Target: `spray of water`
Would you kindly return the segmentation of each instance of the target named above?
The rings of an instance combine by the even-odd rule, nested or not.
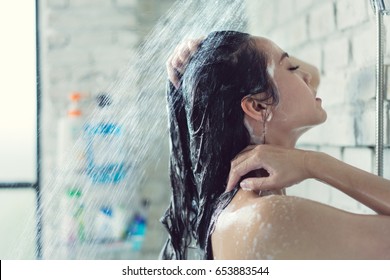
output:
[[[85,241],[64,244],[64,235],[67,229],[62,226],[64,219],[72,210],[61,202],[66,188],[70,186],[80,187],[83,196],[89,199],[83,201],[83,212],[87,213],[105,204],[123,205],[127,209],[134,207],[133,196],[142,185],[154,163],[158,162],[162,149],[168,149],[165,145],[168,141],[165,93],[167,78],[165,63],[174,48],[185,38],[197,38],[217,30],[227,30],[246,31],[247,22],[245,1],[239,0],[210,1],[206,0],[182,0],[176,2],[165,16],[161,18],[135,56],[135,61],[131,60],[128,64],[127,70],[121,74],[121,78],[111,84],[106,90],[114,99],[115,113],[109,117],[126,130],[126,143],[121,149],[113,147],[105,151],[100,151],[105,155],[100,155],[108,161],[124,160],[128,163],[125,167],[126,177],[118,184],[100,186],[89,180],[85,170],[85,166],[77,166],[70,156],[42,187],[41,208],[38,214],[43,222],[42,243],[43,259],[68,258],[95,258],[98,254],[98,249],[93,239],[88,239],[90,229],[84,228]],[[68,154],[74,154],[86,149],[86,140],[82,136]],[[101,118],[101,110],[95,110],[91,116],[89,122]],[[35,237],[35,233],[26,233],[25,236]],[[165,191],[170,192],[169,185]],[[99,189],[99,196],[95,190]],[[15,248],[20,251],[24,248]]]

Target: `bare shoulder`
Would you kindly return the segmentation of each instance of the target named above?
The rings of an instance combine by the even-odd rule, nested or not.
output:
[[[361,258],[366,259],[390,257],[390,242],[384,240],[390,233],[390,218],[376,215],[359,215],[350,213],[310,200],[296,197],[273,195],[265,197],[251,196],[241,190],[219,217],[215,231],[212,236],[213,251],[215,258],[228,259],[346,259]],[[375,240],[383,240],[377,244]],[[383,252],[378,252],[381,246]],[[381,229],[378,228],[381,223]]]

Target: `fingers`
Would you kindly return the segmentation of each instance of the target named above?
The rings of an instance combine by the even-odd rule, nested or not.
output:
[[[239,174],[237,169],[250,155],[249,156],[250,151],[252,151],[255,146],[256,145],[251,145],[249,146],[248,146],[238,154],[236,156],[232,161],[227,183],[226,192],[227,192],[231,191],[238,182],[241,177],[242,176],[246,174]]]
[[[169,80],[171,81],[176,88],[178,88],[180,84],[179,74],[183,74],[191,57],[197,50],[199,46],[203,39],[203,37],[201,38],[188,40],[184,41],[176,47],[173,53],[169,58],[166,64],[168,75]]]
[[[271,177],[263,177],[259,178],[247,178],[240,183],[240,187],[245,190],[250,190],[259,191],[268,190],[275,187],[273,183],[273,178]]]
[[[187,42],[183,42],[175,49],[174,56],[173,56],[171,64],[175,69],[177,71],[180,73],[183,73],[185,69],[187,63],[191,54],[190,50],[187,44]]]
[[[169,58],[167,62],[167,63],[166,67],[168,75],[168,78],[176,88],[178,88],[180,83],[180,81],[178,75],[175,70],[175,69],[172,65],[171,58]]]
[[[250,172],[264,167],[261,160],[257,155],[255,150],[252,146],[252,148],[248,148],[248,150],[240,154],[236,159],[232,161],[231,169],[229,175],[228,184],[227,182],[226,192],[231,191],[238,182],[239,182],[240,178]]]
[[[232,161],[232,165],[234,165],[234,166],[239,164],[247,158],[256,146],[257,145],[249,145],[239,153],[236,156]]]

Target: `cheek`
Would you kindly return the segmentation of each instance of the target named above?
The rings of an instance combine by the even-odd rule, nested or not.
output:
[[[293,74],[289,73],[285,73],[281,71],[277,72],[276,73],[275,78],[274,80],[276,84],[279,93],[280,99],[290,99],[297,95],[296,93],[299,92],[300,84],[298,79]]]
[[[278,87],[279,100],[279,104],[278,106],[281,110],[293,112],[292,108],[290,107],[296,107],[297,104],[299,104],[300,97],[299,96],[299,89],[296,83],[284,83]]]
[[[289,117],[295,117],[298,115],[307,114],[315,105],[315,99],[313,94],[303,80],[293,74],[289,73],[279,73],[281,72],[275,74],[275,80],[278,91],[279,97],[279,103],[277,107],[278,111],[284,115],[284,118]]]
[[[302,109],[307,106],[311,107],[314,106],[315,101],[315,97],[310,89],[303,80],[301,80],[294,78],[296,79],[286,79],[285,82],[280,85],[279,90],[279,95],[281,102],[282,102],[291,106]]]
[[[277,119],[284,121],[288,121],[293,123],[298,122],[300,123],[303,119],[304,120],[309,116],[313,114],[313,110],[315,110],[314,98],[308,95],[311,92],[306,92],[301,89],[303,88],[293,84],[289,87],[283,86],[279,88],[279,104],[276,106],[275,111]]]

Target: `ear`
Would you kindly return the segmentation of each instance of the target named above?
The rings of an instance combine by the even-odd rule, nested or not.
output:
[[[241,107],[245,114],[258,121],[267,122],[265,121],[270,121],[272,116],[270,110],[270,105],[266,104],[266,102],[262,102],[250,96],[245,96],[241,101]]]

